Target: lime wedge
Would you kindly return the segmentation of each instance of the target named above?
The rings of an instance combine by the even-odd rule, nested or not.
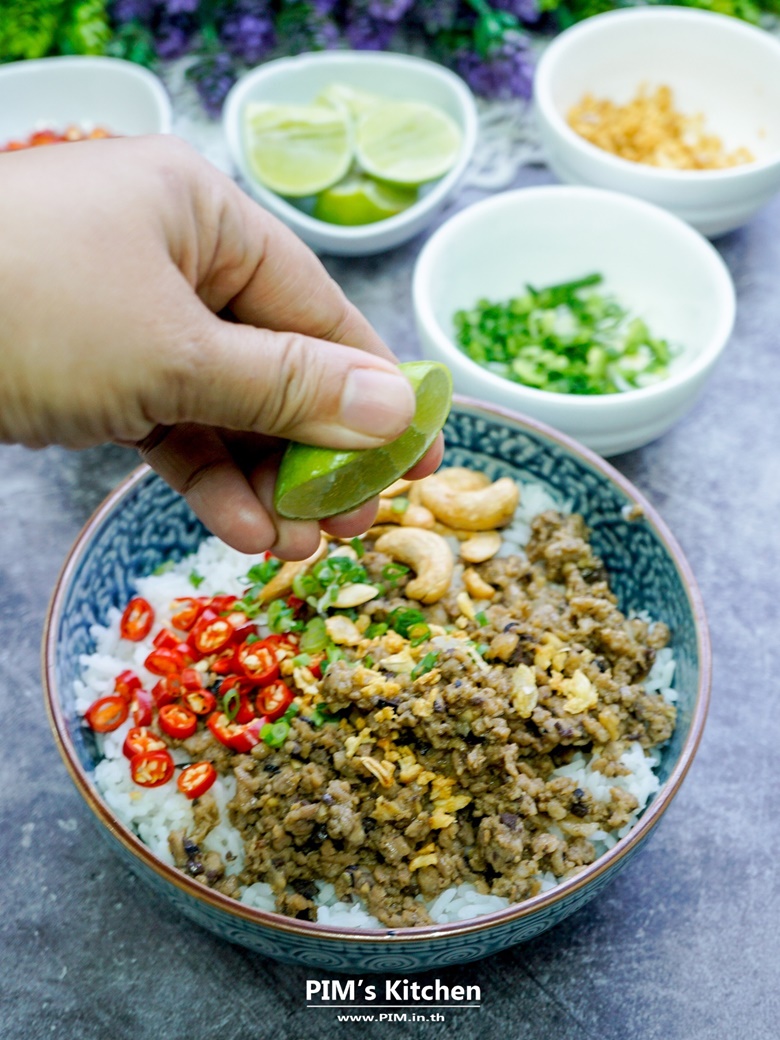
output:
[[[313,210],[313,217],[337,225],[363,225],[379,221],[398,214],[413,204],[418,198],[417,189],[384,184],[360,174],[349,177],[318,195]]]
[[[275,489],[275,507],[280,516],[293,519],[321,519],[353,510],[377,494],[405,473],[423,457],[445,422],[451,406],[452,380],[447,367],[435,361],[402,362],[400,368],[412,384],[416,397],[416,410],[411,425],[397,439],[382,447],[364,450],[338,450],[290,442],[282,459]]]
[[[378,103],[383,103],[386,99],[381,96],[354,87],[348,84],[340,82],[334,82],[327,85],[316,98],[316,103],[330,105],[335,108],[345,110],[354,119],[358,118],[369,108]]]
[[[425,103],[411,102],[384,102],[367,109],[357,123],[355,135],[356,157],[365,172],[382,180],[404,185],[419,185],[443,176],[455,163],[461,147],[462,137],[459,127],[446,113]]]
[[[352,158],[352,134],[349,118],[343,111],[323,105],[249,103],[244,111],[245,145],[251,171],[257,180],[276,193],[291,197],[313,195],[333,185],[347,174]]]

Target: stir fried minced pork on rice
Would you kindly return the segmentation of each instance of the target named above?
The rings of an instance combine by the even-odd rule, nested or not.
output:
[[[166,743],[177,763],[211,763],[220,779],[230,778],[229,799],[213,788],[190,800],[191,812],[167,837],[177,867],[236,899],[258,882],[270,886],[279,913],[316,921],[324,881],[342,904],[360,904],[380,924],[393,927],[431,924],[430,908],[444,892],[465,884],[479,894],[515,903],[580,870],[632,823],[647,797],[632,793],[631,769],[671,736],[676,718],[672,699],[645,681],[659,653],[669,655],[667,626],[621,613],[581,516],[547,509],[534,517],[523,549],[512,543],[518,486],[454,468],[412,485],[398,484],[383,501],[378,526],[351,543],[328,542],[306,563],[280,565],[277,560],[250,571],[251,586],[225,613],[245,640],[249,625],[257,631],[250,649],[272,632],[280,682],[290,691],[284,714],[254,725],[255,741],[239,753],[220,739],[220,727],[201,717],[192,736],[170,737],[154,718],[148,729]],[[203,688],[215,697],[215,713],[229,713],[238,699],[225,684],[224,651],[193,662]],[[241,856],[209,849],[209,834],[228,822],[240,838]],[[261,710],[263,687],[240,686],[244,713]]]

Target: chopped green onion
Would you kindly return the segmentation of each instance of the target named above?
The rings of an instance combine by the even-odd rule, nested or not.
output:
[[[297,667],[307,667],[311,663],[312,659],[311,655],[307,653],[302,653],[292,657],[292,664]]]
[[[431,651],[427,653],[413,669],[411,673],[412,680],[416,679],[428,672],[433,668],[438,658],[438,652]]]
[[[250,645],[256,642],[261,641],[261,637],[255,633],[250,633],[245,640],[246,645]]]
[[[399,579],[409,573],[410,568],[403,564],[395,563],[385,564],[381,572],[381,578],[393,585],[397,584]]]
[[[240,707],[240,696],[237,689],[234,687],[225,694],[222,701],[222,711],[231,722],[235,719]]]
[[[354,537],[350,542],[351,546],[355,552],[358,558],[362,558],[365,552],[365,547],[362,541],[359,537]]]
[[[191,585],[197,590],[206,578],[197,572],[194,568],[187,577]],[[165,573],[162,571],[157,571],[154,573]]]
[[[410,609],[399,607],[392,611],[388,618],[390,626],[398,633],[404,637],[408,637],[410,628],[415,625],[427,623],[424,614],[420,611],[412,608]]]
[[[245,580],[253,584],[266,585],[282,566],[282,562],[274,557],[269,558],[257,564],[252,566],[245,577]]]
[[[290,723],[282,719],[274,723],[264,725],[260,732],[261,739],[270,747],[277,748],[282,747],[290,733]]]
[[[362,662],[364,667],[368,669],[372,668],[374,664],[374,658],[370,655],[366,655]]]
[[[317,729],[326,723],[337,723],[340,721],[339,716],[329,712],[327,707],[319,702],[314,708],[309,720]]]
[[[176,565],[173,560],[168,560],[161,563],[151,572],[153,576],[158,576],[170,572]],[[204,580],[202,577],[200,581]]]
[[[486,626],[489,622],[486,613],[483,611],[479,611],[475,616],[475,620],[479,626]]]
[[[284,722],[290,723],[298,713],[300,709],[298,703],[292,702],[282,717],[281,721],[286,721]]]
[[[301,652],[306,653],[317,653],[326,649],[329,642],[324,619],[319,616],[315,616],[308,621],[302,634],[299,645]]]
[[[487,369],[510,380],[549,392],[580,394],[609,394],[647,386],[666,378],[673,352],[666,340],[652,336],[645,322],[631,315],[610,293],[592,291],[604,281],[598,273],[583,278],[538,289],[528,285],[524,295],[500,302],[481,299],[471,309],[458,311],[454,316],[457,340],[464,353]]]
[[[391,499],[391,508],[394,513],[402,514],[408,509],[409,503],[408,497],[399,496]]]
[[[387,632],[389,627],[386,622],[376,622],[371,624],[370,624],[366,630],[365,634],[367,638],[371,639],[379,637],[383,635]]]
[[[267,623],[270,630],[275,633],[298,631],[303,627],[303,622],[295,619],[295,610],[281,599],[271,601],[268,607],[267,614]]]
[[[412,647],[417,647],[431,637],[431,631],[428,625],[424,623],[419,623],[411,626],[408,631],[408,637]]]

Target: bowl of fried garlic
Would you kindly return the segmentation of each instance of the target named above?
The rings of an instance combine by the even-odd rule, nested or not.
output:
[[[666,208],[711,238],[744,225],[780,188],[780,42],[764,31],[731,18],[699,10],[663,7],[621,10],[599,15],[564,31],[544,53],[537,70],[534,91],[536,117],[549,166],[563,182],[620,190]]]

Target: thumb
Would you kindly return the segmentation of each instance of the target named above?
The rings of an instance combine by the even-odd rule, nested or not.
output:
[[[182,369],[164,386],[157,382],[156,397],[149,408],[157,422],[167,425],[190,422],[344,449],[362,449],[378,446],[400,435],[414,418],[415,398],[411,385],[394,363],[357,348],[295,333],[275,331],[226,322],[206,311],[196,334],[177,360]]]

